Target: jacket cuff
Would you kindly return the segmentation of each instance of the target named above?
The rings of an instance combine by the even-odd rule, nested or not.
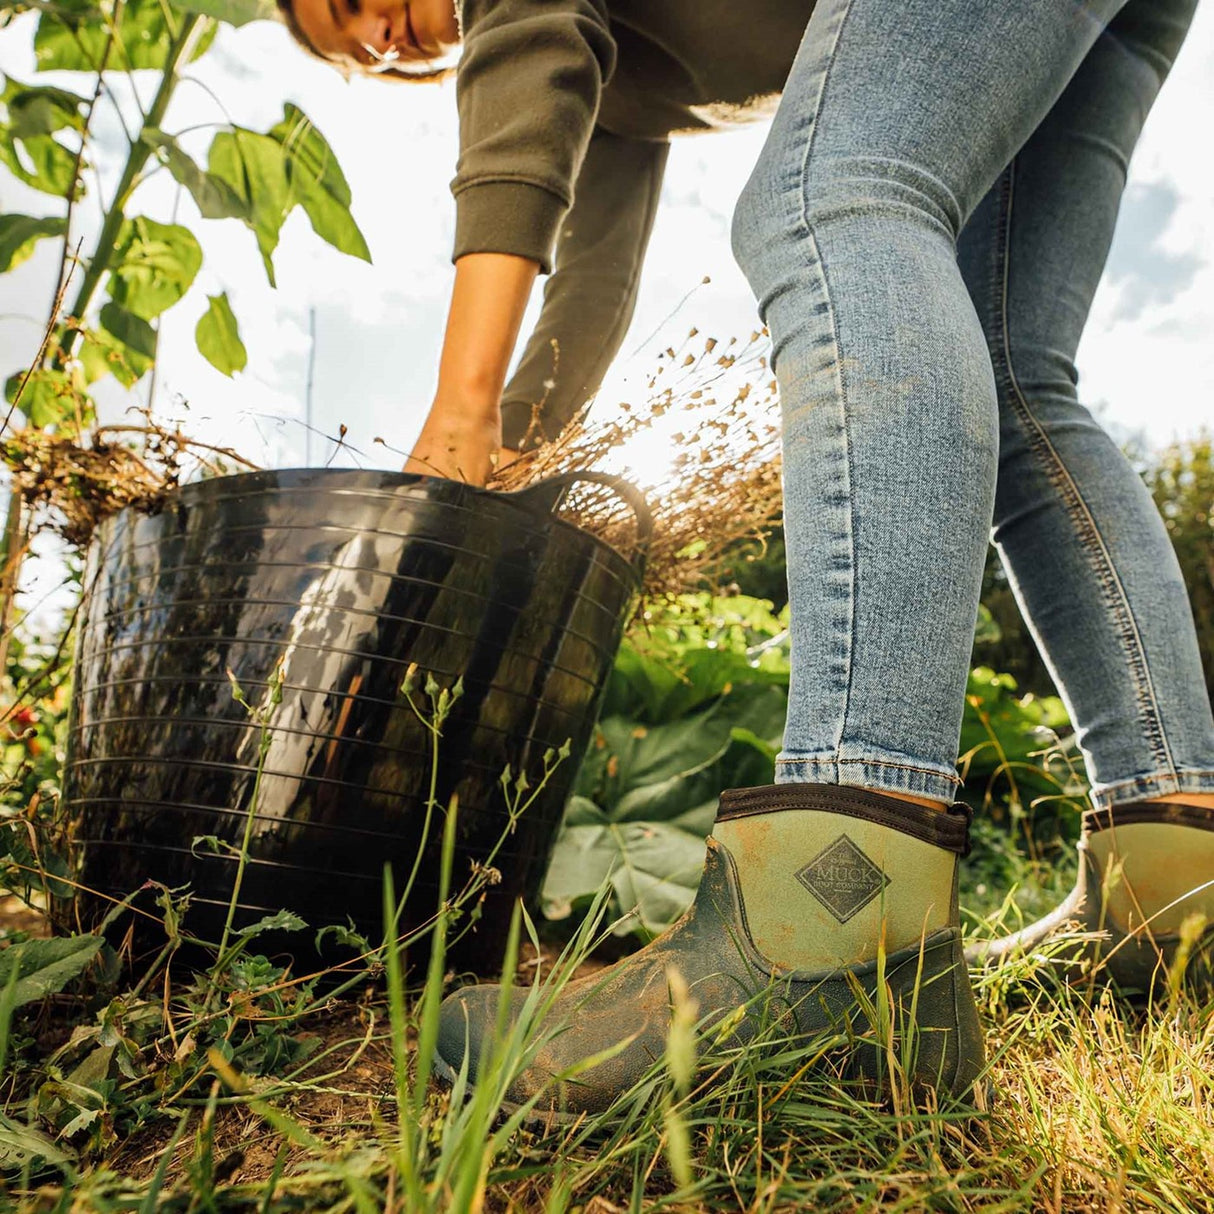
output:
[[[482,252],[509,253],[539,262],[542,274],[551,272],[555,237],[569,205],[556,194],[540,186],[525,182],[489,181],[466,185],[456,195],[456,224],[453,260],[469,253]]]

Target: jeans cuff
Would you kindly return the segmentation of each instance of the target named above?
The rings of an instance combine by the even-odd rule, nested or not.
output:
[[[820,783],[862,787],[877,791],[908,794],[952,804],[961,782],[954,769],[911,763],[904,756],[871,753],[862,758],[841,758],[831,755],[782,752],[776,759],[775,783]]]
[[[1134,776],[1127,779],[1093,786],[1089,795],[1094,808],[1105,809],[1162,796],[1189,793],[1214,794],[1214,771],[1190,769]]]

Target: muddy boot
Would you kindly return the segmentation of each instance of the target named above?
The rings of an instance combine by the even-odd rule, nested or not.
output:
[[[1210,982],[1214,949],[1214,809],[1175,803],[1139,803],[1085,813],[1079,848],[1079,870],[1076,885],[1066,900],[1047,916],[1012,935],[970,945],[966,958],[973,964],[988,964],[1046,946],[1067,930],[1090,933],[1090,937],[1056,953],[1060,963],[1113,980],[1125,992],[1150,993],[1183,951],[1187,979]],[[1183,926],[1191,916],[1204,916],[1204,925],[1195,920],[1186,931]]]
[[[602,1112],[654,1068],[665,1052],[672,1013],[670,970],[682,976],[698,1012],[700,1044],[745,1045],[763,1033],[783,1044],[843,1034],[843,1072],[889,1087],[891,1058],[903,1069],[902,1081],[965,1097],[984,1066],[984,1048],[959,936],[956,886],[958,857],[967,852],[969,810],[936,811],[859,789],[829,785],[783,784],[727,792],[722,796],[697,897],[688,912],[660,938],[599,974],[567,984],[540,1025],[533,1059],[505,1092],[507,1106],[517,1107],[539,1093],[534,1112],[563,1118]],[[495,1028],[500,987],[482,985],[459,990],[443,1003],[436,1069],[450,1080],[466,1064],[472,1085]],[[860,1005],[878,989],[878,944],[884,936],[884,978],[892,999],[893,1047],[882,1048]],[[511,990],[510,1018],[531,1015],[526,988]],[[570,1077],[577,1063],[605,1053],[611,1055]]]

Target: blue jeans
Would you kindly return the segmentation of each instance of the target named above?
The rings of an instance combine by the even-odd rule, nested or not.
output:
[[[1099,806],[1177,792],[1214,791],[1214,727],[1186,591],[1163,524],[1139,477],[1077,398],[1074,354],[1109,248],[1128,161],[1144,120],[1188,28],[1194,0],[818,0],[766,144],[736,209],[733,246],[770,330],[783,411],[785,504],[793,657],[789,713],[777,780],[854,784],[951,801],[967,671],[987,543],[992,534],[1024,612],[1072,716]]]

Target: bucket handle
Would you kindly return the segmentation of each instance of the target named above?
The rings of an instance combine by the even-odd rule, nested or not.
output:
[[[554,512],[559,508],[569,490],[579,482],[592,482],[606,486],[618,495],[632,510],[636,519],[637,532],[632,562],[638,569],[643,568],[653,531],[653,516],[645,496],[634,484],[622,477],[609,473],[588,470],[562,473],[516,491],[511,495],[520,497],[536,495],[547,510]]]

